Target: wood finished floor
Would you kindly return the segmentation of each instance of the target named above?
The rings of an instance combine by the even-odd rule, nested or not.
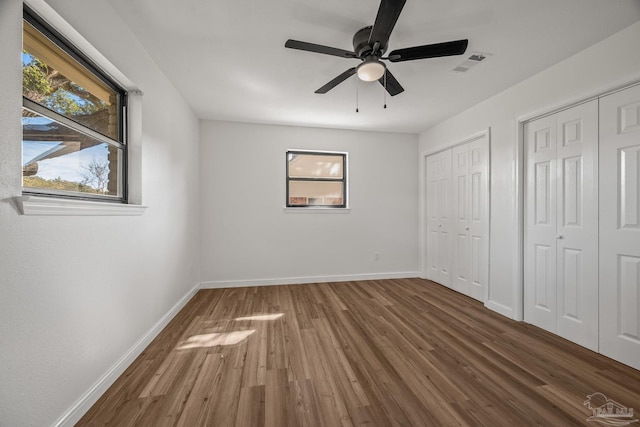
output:
[[[424,279],[392,280],[201,290],[76,425],[83,426],[352,426],[438,426],[459,425],[513,426],[540,425],[544,426],[597,425],[586,420],[592,413],[583,403],[589,393],[599,392],[627,407],[640,408],[640,372],[531,326],[509,320],[488,310],[482,304]]]

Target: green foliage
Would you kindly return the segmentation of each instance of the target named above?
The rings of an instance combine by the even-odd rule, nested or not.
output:
[[[37,59],[34,58],[31,62],[26,65],[23,65],[23,95],[37,102],[41,102],[44,98],[53,92],[53,88],[51,83],[49,80],[45,71],[46,65]]]
[[[23,61],[23,95],[28,98],[66,116],[89,115],[106,108],[106,104],[93,96],[58,72],[24,50],[23,54],[27,56],[27,61]]]
[[[49,98],[45,102],[45,106],[64,115],[84,115],[92,113],[98,110],[95,105],[85,102],[81,104],[76,100],[72,98],[68,92],[58,89],[57,91],[53,92]]]

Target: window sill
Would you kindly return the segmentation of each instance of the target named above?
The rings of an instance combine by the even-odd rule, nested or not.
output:
[[[40,215],[63,216],[142,216],[147,208],[146,206],[92,201],[54,198],[34,196],[23,196],[16,199],[23,215]]]
[[[298,207],[300,208],[292,207],[285,207],[284,210],[285,213],[308,214],[348,214],[351,209],[349,208],[314,208]]]

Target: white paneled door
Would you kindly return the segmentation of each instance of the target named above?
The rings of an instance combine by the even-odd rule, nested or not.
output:
[[[600,305],[600,352],[640,370],[640,85],[600,98],[600,163],[601,167],[600,192]]]
[[[598,348],[598,102],[595,100],[525,124],[525,141],[527,154],[525,200],[525,320],[593,350]]]
[[[451,149],[446,151],[436,154],[427,157],[427,194],[426,198],[427,208],[427,228],[428,232],[427,241],[427,278],[433,281],[449,287],[451,286],[451,223],[450,219],[451,213],[450,205],[451,195]]]
[[[525,236],[524,264],[525,268],[525,321],[556,333],[556,288],[556,201],[557,177],[556,116],[550,116],[525,124],[525,130],[527,161],[526,167]]]
[[[488,135],[486,134],[475,140],[452,148],[453,198],[452,228],[453,244],[453,264],[451,282],[452,288],[457,291],[481,301],[485,298],[484,293],[488,280],[489,223],[488,186],[489,152]]]
[[[489,271],[489,137],[488,132],[452,148],[427,157],[427,189],[426,193],[427,213],[427,278],[481,301],[485,300]]]

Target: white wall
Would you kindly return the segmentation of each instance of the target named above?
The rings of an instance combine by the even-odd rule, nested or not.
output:
[[[207,121],[201,123],[202,278],[206,286],[236,285],[258,283],[282,283],[410,275],[418,276],[417,159],[417,135],[365,132]],[[285,212],[285,153],[287,149],[306,149],[348,152],[350,201],[350,212],[342,214],[309,214]],[[380,261],[374,261],[374,252],[380,252]]]
[[[199,283],[199,204],[198,121],[181,97],[143,50],[107,2],[98,0],[50,0],[50,5],[143,91],[142,203],[150,207],[142,217],[52,217],[19,215],[12,198],[21,195],[21,63],[21,35],[22,3],[15,0],[0,0],[0,192],[0,427],[52,425],[179,301]]]
[[[421,133],[419,137],[420,152],[436,151],[487,128],[491,127],[491,210],[489,307],[508,316],[517,317],[521,314],[521,281],[516,273],[517,258],[516,245],[516,208],[518,201],[515,184],[516,164],[515,157],[518,140],[517,130],[519,118],[547,111],[597,94],[614,86],[640,78],[640,50],[637,45],[640,38],[640,23],[639,22],[570,58],[499,94]]]

